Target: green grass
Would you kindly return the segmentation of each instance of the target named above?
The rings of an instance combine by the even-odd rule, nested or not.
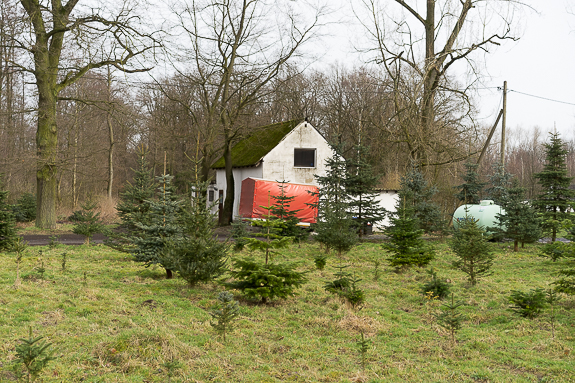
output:
[[[453,258],[445,244],[438,244],[438,257],[432,264],[440,277],[450,279],[455,298],[465,302],[463,328],[457,333],[457,345],[452,345],[447,331],[437,325],[434,315],[442,302],[426,300],[418,291],[428,277],[424,269],[414,269],[398,275],[381,263],[379,281],[373,281],[374,261],[386,257],[378,243],[363,243],[341,259],[331,254],[324,272],[315,269],[312,256],[321,250],[314,244],[295,246],[282,252],[274,261],[298,261],[309,279],[295,297],[263,306],[241,300],[241,316],[226,343],[211,329],[208,311],[216,303],[220,285],[210,284],[189,289],[182,279],[164,280],[164,270],[140,267],[128,256],[102,246],[85,247],[29,248],[22,266],[23,283],[19,289],[12,288],[17,273],[13,254],[0,256],[0,381],[13,381],[10,369],[18,339],[26,337],[28,325],[54,345],[57,357],[41,375],[45,382],[168,382],[165,362],[180,361],[182,367],[174,371],[172,382],[573,382],[575,298],[564,296],[557,309],[556,337],[552,340],[548,311],[534,320],[520,318],[509,310],[508,296],[511,290],[527,290],[537,287],[548,287],[556,272],[567,265],[566,261],[553,262],[537,257],[537,246],[531,246],[516,255],[505,245],[494,245],[497,250],[494,274],[479,281],[476,287],[468,286],[465,275],[449,267]],[[333,279],[334,266],[341,263],[353,265],[347,269],[363,279],[358,285],[366,292],[366,305],[356,312],[324,290],[324,283]],[[357,344],[362,331],[370,341],[365,372],[361,367],[361,355]],[[44,252],[45,279],[41,281],[35,271],[40,248]],[[67,272],[61,272],[61,252],[67,252]],[[87,275],[87,285],[83,280],[84,271]]]

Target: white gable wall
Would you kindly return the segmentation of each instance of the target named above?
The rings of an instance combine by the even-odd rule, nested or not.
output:
[[[302,122],[297,126],[273,149],[263,158],[263,173],[261,178],[274,181],[288,181],[294,183],[301,183],[317,185],[314,174],[322,176],[326,175],[326,160],[334,154],[331,148],[321,134],[307,122]],[[316,159],[314,168],[298,168],[294,167],[294,148],[312,149],[316,149]]]

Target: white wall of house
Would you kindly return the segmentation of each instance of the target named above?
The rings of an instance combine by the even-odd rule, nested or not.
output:
[[[257,178],[262,178],[262,163],[258,167],[233,168],[234,180],[234,199],[233,216],[236,217],[239,215],[239,207],[241,191],[241,182],[248,177]],[[225,169],[216,169],[216,182],[215,186],[216,190],[216,200],[218,197],[218,190],[224,190],[224,200],[227,186],[225,174]],[[213,207],[213,212],[217,214],[217,205]]]
[[[380,191],[378,196],[375,197],[378,202],[380,207],[384,208],[390,212],[396,212],[396,206],[398,199],[399,201],[399,196],[397,192],[393,190],[384,190]],[[380,222],[374,227],[374,231],[382,231],[384,227],[390,226],[390,221],[387,215],[384,220]]]
[[[273,149],[263,158],[263,174],[261,178],[274,181],[287,181],[293,183],[301,183],[317,185],[314,174],[323,176],[327,173],[326,160],[334,154],[331,148],[321,134],[308,122],[302,122],[297,126]],[[316,153],[315,163],[315,167],[294,167],[294,148],[303,149],[315,149]]]

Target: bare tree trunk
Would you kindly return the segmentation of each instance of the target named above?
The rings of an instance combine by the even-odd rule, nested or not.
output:
[[[111,93],[111,76],[110,69],[108,66],[107,81],[107,100],[108,104],[107,117],[107,122],[109,134],[108,166],[108,175],[107,196],[110,200],[112,197],[113,184],[114,176],[114,167],[113,163],[114,155],[114,132],[113,128],[111,110],[112,106]]]

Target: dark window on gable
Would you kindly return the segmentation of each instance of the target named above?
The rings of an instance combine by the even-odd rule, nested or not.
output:
[[[208,193],[208,201],[213,203],[215,194],[214,190],[209,190]]]
[[[315,157],[316,149],[302,149],[294,148],[294,167],[311,167],[311,168],[315,167]]]

